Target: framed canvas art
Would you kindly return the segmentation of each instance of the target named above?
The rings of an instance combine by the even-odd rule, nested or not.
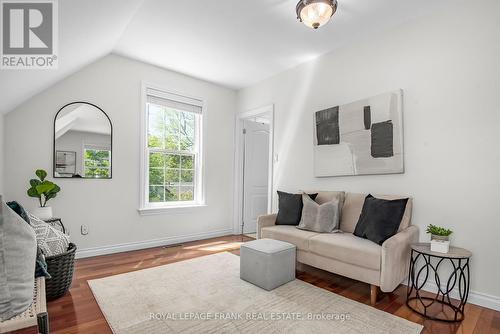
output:
[[[348,104],[334,107],[316,112],[314,116],[314,172],[316,177],[344,176],[350,175],[387,174],[404,173],[403,142],[403,122],[402,118],[403,96],[402,90],[398,90]]]

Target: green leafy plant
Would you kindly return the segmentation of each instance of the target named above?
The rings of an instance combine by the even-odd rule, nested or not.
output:
[[[452,234],[453,232],[452,230],[437,226],[431,224],[429,225],[428,226],[426,232],[427,233],[438,236],[442,236],[446,237]]]
[[[50,181],[46,180],[47,174],[46,170],[38,169],[35,173],[38,179],[31,179],[29,182],[31,187],[27,190],[27,194],[29,197],[38,198],[40,207],[45,207],[49,200],[56,197],[58,192],[61,190],[59,186],[54,183]]]

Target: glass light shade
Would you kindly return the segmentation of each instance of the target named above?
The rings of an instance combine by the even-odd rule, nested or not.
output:
[[[307,26],[311,28],[316,29],[326,24],[330,19],[335,12],[336,8],[336,2],[328,1],[311,1],[310,3],[302,5],[299,13],[299,17],[302,22]],[[307,1],[300,1],[304,3],[307,3]]]

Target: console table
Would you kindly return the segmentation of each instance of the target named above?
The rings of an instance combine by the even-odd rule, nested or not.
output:
[[[423,316],[432,320],[438,320],[448,322],[458,322],[464,320],[464,309],[468,298],[470,281],[469,262],[472,253],[466,249],[450,246],[449,253],[440,253],[431,251],[429,243],[412,244],[407,289],[407,299],[406,303],[409,308]],[[433,275],[437,291],[433,297],[422,296],[421,291],[424,286]],[[439,274],[439,269],[445,263],[450,263],[452,272],[449,277],[442,279]],[[450,294],[456,286],[458,288],[459,300],[455,301],[451,299]],[[423,262],[422,266],[417,266],[419,261]],[[446,317],[446,314],[451,314],[451,317]]]

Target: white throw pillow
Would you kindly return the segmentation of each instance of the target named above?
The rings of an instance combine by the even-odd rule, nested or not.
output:
[[[35,231],[37,243],[42,252],[46,256],[52,256],[61,254],[67,251],[69,246],[69,236],[60,231],[44,221],[30,213],[29,216],[30,224]]]
[[[340,219],[339,201],[336,197],[330,201],[320,205],[313,200],[307,195],[302,196],[303,203],[302,218],[297,228],[320,233],[329,233],[333,232],[338,228]]]

